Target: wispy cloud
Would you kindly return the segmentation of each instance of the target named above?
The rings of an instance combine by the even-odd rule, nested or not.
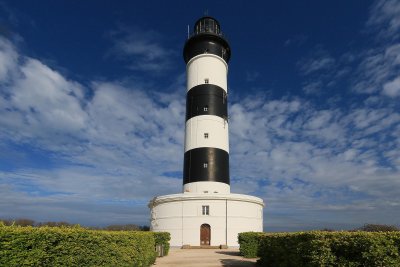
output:
[[[137,28],[129,29],[121,26],[118,30],[114,31],[109,34],[114,44],[114,46],[110,52],[110,56],[115,56],[119,59],[127,63],[128,67],[133,70],[152,72],[159,73],[169,69],[172,67],[170,57],[174,54],[173,50],[166,48],[161,41],[164,37],[160,34],[152,30],[146,31]]]
[[[392,92],[397,90],[390,88],[389,90],[387,84],[393,81],[399,73],[400,69],[400,44],[397,43],[393,44],[385,45],[382,47],[377,47],[365,52],[360,55],[362,59],[357,68],[356,76],[353,82],[354,86],[353,88],[356,92],[369,94],[379,92],[386,86],[385,90],[383,93],[389,96],[395,96],[398,94]]]
[[[366,24],[366,30],[377,42],[368,49],[359,53],[360,61],[355,74],[355,78],[353,82],[353,88],[357,93],[369,94],[380,93],[386,96],[394,98],[399,96],[399,91],[397,79],[400,72],[400,45],[399,41],[400,25],[400,2],[393,0],[379,0],[374,3],[370,10],[370,16]]]
[[[400,31],[400,4],[396,1],[389,1],[383,0],[375,2],[370,11],[370,16],[365,25],[366,29],[365,33],[370,38],[377,40],[377,42],[371,42],[371,45],[355,51],[347,51],[341,55],[335,57],[328,51],[321,46],[317,46],[313,52],[299,61],[297,65],[301,74],[306,78],[303,84],[303,91],[308,94],[320,94],[322,90],[336,85],[338,81],[343,81],[350,84],[353,91],[357,93],[370,95],[373,94],[381,94],[391,98],[395,98],[399,96],[399,90],[398,79],[400,71],[400,44],[396,36]]]
[[[370,16],[367,22],[367,26],[371,27],[378,32],[379,38],[391,39],[395,39],[400,37],[400,2],[396,0],[379,0],[375,2],[370,11]]]
[[[319,94],[321,89],[322,89],[323,84],[322,81],[318,80],[310,82],[308,82],[304,83],[303,90],[306,94]]]
[[[326,52],[325,50],[321,49],[317,49],[312,55],[308,57],[301,60],[298,64],[300,70],[304,75],[308,75],[315,72],[325,70],[329,70],[333,67],[335,63],[335,59]]]
[[[324,49],[319,45],[307,56],[303,58],[297,62],[297,66],[301,75],[305,79],[303,82],[303,91],[307,94],[312,94],[319,95],[324,91],[322,89],[330,87],[334,85],[339,76],[347,74],[345,71],[345,68],[339,71],[340,61],[336,60],[329,52]]]
[[[257,80],[257,79],[260,75],[261,74],[257,71],[246,71],[246,81],[251,82],[253,82]]]
[[[289,38],[284,42],[284,46],[287,47],[294,45],[296,46],[300,46],[306,43],[308,39],[308,37],[306,35],[302,34],[298,34]]]

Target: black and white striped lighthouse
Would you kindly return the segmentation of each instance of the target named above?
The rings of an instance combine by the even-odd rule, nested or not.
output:
[[[199,19],[195,24],[193,32],[185,44],[183,54],[186,65],[187,81],[186,118],[184,157],[183,188],[184,192],[201,193],[230,193],[229,162],[229,147],[227,101],[227,82],[228,64],[231,54],[230,46],[222,34],[219,22],[212,17],[206,16]]]
[[[185,44],[183,54],[186,65],[187,79],[187,91],[184,157],[183,193],[157,196],[148,203],[151,210],[151,230],[171,233],[171,246],[179,247],[196,246],[238,246],[237,235],[242,232],[259,232],[263,230],[263,200],[254,196],[230,193],[229,162],[229,152],[227,98],[227,82],[228,64],[231,54],[230,46],[222,34],[218,21],[211,17],[207,16],[199,19],[195,24],[193,32]]]

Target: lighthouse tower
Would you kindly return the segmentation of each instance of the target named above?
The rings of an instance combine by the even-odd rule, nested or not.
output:
[[[214,18],[207,16],[199,19],[195,24],[193,33],[185,44],[183,54],[186,65],[187,81],[186,104],[185,141],[184,149],[183,193],[155,197],[149,204],[151,211],[151,230],[170,232],[171,236],[170,244],[175,247],[206,246],[238,246],[237,237],[239,232],[255,231],[259,232],[263,230],[263,200],[253,196],[230,193],[229,163],[228,98],[227,76],[228,72],[228,64],[231,54],[230,46],[222,34],[219,22]]]
[[[183,176],[184,192],[205,193],[230,193],[229,178],[229,152],[228,129],[227,96],[227,82],[228,64],[231,53],[229,45],[222,35],[219,23],[211,17],[203,17],[196,22],[193,35],[186,41],[183,53],[187,71],[186,123],[185,140],[184,171]]]

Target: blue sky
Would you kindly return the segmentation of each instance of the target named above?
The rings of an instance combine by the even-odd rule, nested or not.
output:
[[[232,192],[256,195],[265,200],[264,231],[293,231],[324,228],[349,229],[361,226],[365,223],[400,224],[400,2],[394,0],[382,1],[254,1],[171,1],[167,3],[158,1],[0,1],[0,218],[29,218],[39,221],[67,221],[84,225],[103,225],[119,223],[149,224],[148,202],[153,196],[181,192],[182,182],[185,99],[185,66],[182,56],[182,49],[187,36],[187,25],[191,25],[206,12],[219,20],[232,48],[232,58],[229,65],[230,167]]]

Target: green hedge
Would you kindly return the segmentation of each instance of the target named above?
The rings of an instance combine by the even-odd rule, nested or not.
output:
[[[155,249],[155,237],[153,232],[117,231],[88,230],[80,227],[42,227],[38,228],[32,227],[6,226],[0,224],[0,266],[93,266],[149,266],[154,263],[156,258]]]
[[[170,246],[169,242],[170,240],[170,233],[166,232],[153,232],[155,240],[155,243],[158,245],[163,245],[164,247],[164,256],[168,255]]]
[[[243,255],[249,257],[254,257],[254,250],[260,258],[259,262],[262,266],[289,267],[293,266],[302,267],[324,266],[359,267],[400,266],[400,232],[325,232],[313,231],[311,232],[265,234],[267,233],[241,233],[239,236],[240,249]]]
[[[259,250],[261,238],[261,236],[265,235],[264,233],[256,232],[246,232],[244,233],[239,233],[238,238],[238,239],[240,246],[240,251],[241,255],[247,258],[254,258],[258,256],[259,254]]]

